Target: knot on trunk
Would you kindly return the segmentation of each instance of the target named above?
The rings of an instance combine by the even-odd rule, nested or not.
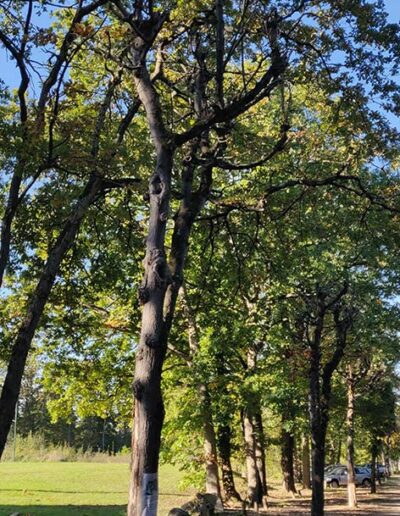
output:
[[[152,178],[150,182],[150,194],[155,195],[159,195],[162,193],[163,189],[163,183],[159,175],[155,174]]]
[[[148,264],[154,280],[156,286],[163,288],[171,281],[170,273],[165,254],[164,250],[158,249],[154,249],[149,252]]]
[[[150,348],[155,348],[158,346],[159,340],[156,336],[152,335],[146,335],[145,340],[145,344]]]
[[[132,387],[134,396],[139,402],[142,399],[145,388],[143,384],[140,380],[135,380]]]
[[[143,285],[139,287],[138,292],[138,297],[140,304],[144,305],[144,304],[148,302],[150,295],[149,290],[146,285]]]

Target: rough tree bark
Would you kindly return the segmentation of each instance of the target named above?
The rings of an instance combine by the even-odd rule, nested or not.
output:
[[[371,445],[371,486],[370,490],[371,494],[377,493],[376,492],[377,468],[378,446],[377,440],[373,438],[373,441]]]
[[[309,376],[309,403],[311,435],[312,489],[312,495],[311,512],[312,516],[323,516],[324,510],[324,473],[325,445],[326,425],[325,416],[326,412],[322,412],[321,400],[320,383],[321,352],[320,348],[325,312],[325,307],[320,303],[314,334],[311,344],[311,350]]]
[[[390,434],[386,436],[386,438],[384,444],[383,452],[385,468],[386,468],[386,473],[389,478],[392,474],[390,458],[391,439],[391,435]]]
[[[217,499],[222,505],[221,496],[221,492],[219,478],[217,454],[216,437],[212,416],[210,398],[208,390],[206,386],[203,384],[199,386],[199,390],[203,420],[204,438],[204,450],[206,470],[206,493],[217,495]]]
[[[265,437],[261,413],[259,406],[258,409],[253,416],[253,422],[255,433],[255,443],[256,461],[258,473],[261,481],[261,487],[264,507],[267,507],[267,499],[268,491],[266,470],[265,443]]]
[[[347,460],[348,482],[348,506],[354,509],[357,505],[355,469],[354,444],[354,436],[355,396],[355,385],[352,366],[348,364],[347,371],[347,413],[346,417],[347,435]]]
[[[317,288],[313,335],[309,338],[310,352],[309,385],[309,404],[312,450],[312,491],[311,516],[324,516],[324,475],[326,435],[329,418],[329,411],[331,395],[331,384],[332,376],[342,359],[347,341],[347,332],[351,325],[353,313],[346,307],[341,306],[339,302],[347,292],[348,288],[347,282],[340,292],[330,298],[321,288]],[[325,315],[332,308],[336,335],[334,352],[331,359],[322,367],[321,360],[321,347]]]
[[[283,482],[285,490],[289,493],[294,495],[296,491],[294,475],[294,449],[295,443],[293,434],[285,428],[285,418],[283,417],[282,425],[281,440],[281,465],[283,476]]]
[[[224,495],[224,500],[227,501],[234,499],[238,501],[242,501],[240,496],[236,489],[234,479],[231,461],[231,449],[232,430],[231,426],[232,416],[232,411],[230,405],[222,402],[219,411],[219,423],[217,426],[217,445],[222,477],[222,484]],[[226,363],[226,359],[223,353],[216,353],[216,367],[218,375],[222,378],[229,378],[229,372]],[[220,394],[222,400],[229,398],[229,394],[228,385],[224,382],[221,387]]]
[[[325,420],[325,414],[322,414],[322,409],[320,401],[319,372],[313,371],[310,374],[310,414],[312,451],[311,449],[312,465],[312,508],[311,512],[312,516],[323,516],[324,512],[324,477],[325,455],[325,442],[327,423]],[[317,359],[312,362],[316,363]],[[318,373],[318,381],[316,377]]]
[[[307,434],[302,437],[302,481],[304,489],[311,489],[310,464],[310,453],[309,438]]]
[[[245,400],[245,406],[242,412],[242,424],[245,447],[247,479],[247,501],[250,507],[254,507],[256,510],[263,505],[267,506],[266,495],[267,488],[266,481],[264,446],[264,438],[262,424],[261,413],[258,406],[257,400]],[[250,348],[247,354],[247,366],[248,374],[253,374],[256,367],[257,359],[257,353],[256,349]]]
[[[161,372],[179,291],[182,285],[185,260],[188,251],[190,234],[193,223],[208,197],[211,185],[212,166],[205,166],[200,169],[200,187],[193,193],[193,178],[194,170],[193,155],[198,146],[207,153],[208,138],[206,134],[192,144],[192,149],[184,163],[182,178],[182,201],[176,215],[168,264],[165,252],[165,231],[170,205],[170,192],[173,154],[172,137],[165,128],[157,94],[150,79],[145,60],[149,47],[167,16],[154,13],[153,21],[146,26],[146,35],[136,33],[130,54],[135,65],[134,79],[139,98],[145,110],[157,157],[156,168],[150,180],[149,194],[150,212],[146,250],[144,279],[139,292],[139,297],[143,305],[141,334],[136,356],[134,387],[135,406],[134,413],[134,430],[132,436],[132,450],[133,462],[128,507],[128,516],[156,515],[158,496],[158,460],[164,411],[161,389]],[[200,62],[196,85],[196,115],[201,116],[203,91],[205,86]]]
[[[235,485],[231,461],[231,429],[230,425],[225,423],[225,424],[219,426],[217,430],[217,440],[219,456],[222,473],[222,482],[224,493],[224,497],[225,501],[229,501],[231,498],[241,502],[241,497],[237,491]]]
[[[255,443],[254,429],[251,415],[247,410],[243,411],[242,419],[243,433],[245,445],[246,466],[247,480],[247,501],[250,507],[257,510],[261,506],[263,502],[262,487],[261,480],[257,466],[256,458]]]
[[[133,389],[135,401],[134,414],[134,429],[132,435],[132,472],[129,492],[128,515],[156,515],[158,496],[158,465],[161,431],[164,418],[164,408],[161,390],[161,373],[166,351],[167,337],[164,321],[164,301],[167,288],[172,281],[164,247],[166,226],[170,205],[170,191],[173,160],[173,152],[169,135],[164,126],[157,94],[152,83],[145,64],[145,58],[149,47],[148,40],[153,40],[163,21],[160,17],[157,23],[149,27],[147,37],[135,36],[131,53],[135,68],[134,77],[137,93],[145,109],[156,153],[156,167],[150,179],[149,188],[150,213],[144,265],[144,279],[138,295],[143,305],[141,333],[136,355],[136,362]]]

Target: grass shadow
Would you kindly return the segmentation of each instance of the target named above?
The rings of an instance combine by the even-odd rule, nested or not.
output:
[[[126,505],[42,505],[31,505],[27,506],[17,505],[0,505],[0,516],[8,516],[16,514],[23,516],[67,516],[71,515],[76,516],[126,516]]]

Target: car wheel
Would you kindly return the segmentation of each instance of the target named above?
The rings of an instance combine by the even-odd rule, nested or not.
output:
[[[336,479],[332,480],[330,484],[332,488],[337,488],[339,487],[339,483],[338,480],[334,480]]]
[[[367,478],[365,478],[362,482],[362,486],[365,487],[370,487],[371,485],[371,480]]]

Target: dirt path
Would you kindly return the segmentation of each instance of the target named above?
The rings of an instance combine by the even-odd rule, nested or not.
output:
[[[369,494],[369,489],[361,488],[357,488],[358,508],[354,509],[347,508],[347,492],[346,488],[331,489],[326,489],[325,516],[349,516],[353,515],[360,516],[400,516],[400,476],[395,476],[380,485],[377,486],[378,493],[373,495]],[[265,514],[269,516],[303,516],[310,513],[310,491],[302,493],[302,496],[296,496],[296,498],[282,498],[282,493],[277,489],[272,488],[268,499],[269,503],[269,508],[265,511],[260,511],[261,514]],[[242,514],[232,510],[232,514]],[[249,515],[257,513],[248,512]]]
[[[348,509],[346,505],[346,501],[347,492],[345,488],[333,489],[327,489],[326,493],[325,516],[347,516],[351,515],[364,516],[400,516],[400,476],[394,476],[380,486],[377,486],[378,493],[372,496],[367,489],[361,488],[357,489],[358,505],[357,509]],[[268,513],[271,516],[275,515],[280,516],[292,516],[309,514],[310,510],[309,506],[310,498],[306,495],[302,497],[294,499],[285,499],[282,503],[272,499]]]

